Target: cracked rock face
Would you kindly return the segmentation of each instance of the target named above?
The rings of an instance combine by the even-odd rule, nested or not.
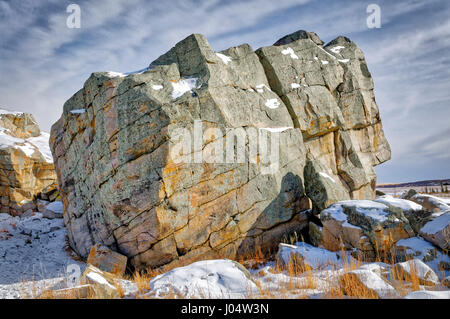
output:
[[[350,40],[340,37],[323,47],[316,34],[300,32],[279,40],[275,46],[265,47],[255,51],[246,44],[215,53],[203,35],[191,35],[153,62],[146,72],[127,75],[110,72],[93,73],[80,91],[65,103],[63,115],[52,127],[51,144],[65,212],[64,217],[71,245],[81,256],[86,256],[94,243],[101,243],[128,256],[135,267],[156,267],[218,257],[235,258],[259,249],[275,251],[279,241],[303,230],[309,224],[305,209],[310,208],[310,198],[317,211],[336,200],[374,198],[376,177],[372,166],[390,159],[390,149],[384,135],[373,93],[373,82],[360,49]],[[269,166],[267,159],[279,149],[276,166]],[[245,150],[245,158],[241,159],[234,151],[239,146]],[[230,146],[232,156],[219,156]],[[195,144],[196,132],[200,132],[201,145]],[[325,192],[324,197],[311,195],[317,190]],[[264,140],[271,149],[264,153]],[[305,173],[307,161],[313,169]]]
[[[33,116],[27,113],[0,110],[0,213],[6,213],[15,216],[19,216],[28,211],[36,210],[37,206],[37,197],[44,193],[46,194],[56,190],[56,175],[51,154],[48,143],[49,139],[49,134],[41,131]]]

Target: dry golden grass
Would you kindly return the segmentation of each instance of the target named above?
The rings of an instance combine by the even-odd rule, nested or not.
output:
[[[269,270],[273,274],[286,274],[286,280],[277,282],[280,287],[274,291],[269,290],[260,284],[260,296],[257,298],[291,298],[300,290],[313,290],[318,288],[319,275],[320,270],[313,270],[294,254],[287,265],[281,265],[275,260],[275,265]],[[374,299],[379,298],[376,292],[369,289],[363,285],[356,275],[349,274],[345,276],[337,275],[332,275],[333,273],[348,274],[350,271],[358,269],[365,262],[363,258],[344,258],[341,266],[329,264],[329,268],[328,277],[325,279],[326,287],[321,287],[322,294],[322,298],[333,299],[353,298],[360,299]],[[388,267],[390,271],[380,276],[393,286],[401,298],[410,292],[420,290],[421,288],[417,269],[413,266],[409,273],[398,267],[394,267],[395,263],[394,258],[384,250],[377,252],[376,259],[367,262],[384,262]],[[266,275],[262,270],[255,275],[261,278]],[[342,250],[340,256],[348,256],[349,252]],[[391,246],[391,242],[386,242],[385,246]],[[298,298],[308,297],[296,294]],[[249,259],[245,262],[249,263]],[[436,287],[432,289],[440,289]]]
[[[236,261],[242,264],[242,265],[248,269],[257,269],[262,265],[274,259],[274,254],[270,252],[268,252],[264,253],[261,248],[262,247],[259,247],[253,251],[248,251],[244,254],[240,255]]]
[[[117,290],[120,297],[121,298],[123,298],[125,296],[125,292],[121,284],[119,283],[117,283],[114,285]]]
[[[253,278],[258,290],[257,295],[249,289],[246,298],[252,299],[289,298],[309,298],[310,293],[318,292],[321,298],[334,299],[354,298],[359,299],[378,299],[377,293],[365,287],[356,275],[348,274],[351,270],[356,270],[365,262],[364,257],[350,258],[348,251],[341,250],[341,256],[346,256],[340,265],[335,265],[330,262],[327,266],[328,272],[323,272],[319,269],[313,269],[300,258],[294,254],[288,264],[281,264],[276,260],[275,255],[269,252],[263,253],[260,247],[253,251],[239,257],[238,261],[248,269],[258,270],[261,266],[270,264],[271,266],[254,274]],[[399,267],[394,267],[395,263],[394,258],[387,253],[385,248],[392,245],[388,238],[383,250],[377,252],[375,260],[370,260],[366,262],[382,262],[389,265],[390,271],[389,283],[393,286],[401,297],[412,291],[420,290],[421,288],[417,271],[414,266],[408,274]],[[130,281],[136,284],[138,289],[137,298],[153,298],[147,294],[150,280],[164,271],[160,269],[149,269],[122,276],[116,278]],[[85,298],[94,299],[105,298],[104,294],[99,289],[90,289],[87,295],[80,296],[79,292],[69,293],[64,295],[58,294],[57,298]],[[168,299],[182,298],[184,297],[170,290],[164,297]],[[119,283],[115,285],[121,299],[125,295],[125,291]],[[291,244],[297,243],[298,239],[296,235],[284,241]],[[208,292],[199,292],[198,298],[208,298]],[[55,296],[50,293],[39,298],[55,298]],[[388,275],[382,275],[386,280]],[[164,272],[170,270],[165,268]],[[271,287],[270,283],[275,283]]]
[[[123,279],[129,280],[135,283],[137,285],[139,293],[143,293],[147,292],[150,288],[149,285],[149,281],[160,273],[160,272],[156,270],[149,269],[147,270],[134,272],[132,276]]]

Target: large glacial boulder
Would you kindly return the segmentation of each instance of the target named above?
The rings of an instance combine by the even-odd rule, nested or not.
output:
[[[56,174],[54,168],[52,156],[49,146],[49,134],[41,131],[33,116],[27,113],[0,110],[0,213],[7,213],[12,215],[21,216],[24,212],[37,209],[37,199],[40,194],[46,194],[56,190]]]
[[[373,82],[360,49],[347,38],[338,38],[324,48],[312,33],[306,37],[301,33],[286,37],[276,45],[262,48],[256,51],[246,44],[215,53],[203,35],[196,34],[189,36],[152,63],[147,71],[128,75],[114,72],[93,73],[78,92],[65,103],[62,116],[52,127],[51,142],[71,246],[82,256],[86,257],[92,244],[101,243],[128,256],[131,264],[137,267],[155,267],[212,258],[233,258],[260,249],[274,252],[280,239],[302,231],[308,224],[306,209],[311,207],[304,186],[315,189],[305,177],[306,158],[323,168],[340,189],[341,199],[329,185],[324,188],[331,202],[344,199],[375,198],[375,175],[373,166],[390,159],[390,148],[384,136],[377,106],[373,94]],[[322,202],[311,197],[312,205],[321,208]]]

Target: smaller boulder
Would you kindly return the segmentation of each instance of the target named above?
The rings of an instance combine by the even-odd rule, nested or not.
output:
[[[399,198],[395,198],[389,195],[378,197],[375,201],[386,205],[393,210],[398,209],[402,211],[402,212],[408,220],[415,233],[418,233],[421,228],[432,218],[432,214],[424,209],[421,205],[409,200]]]
[[[420,235],[426,239],[444,250],[450,250],[450,211],[448,211],[425,224],[425,226],[420,229]]]
[[[411,237],[411,238],[399,240],[391,249],[391,253],[394,258],[395,262],[403,262],[414,258],[422,260],[425,263],[436,273],[439,275],[443,272],[442,271],[446,272],[449,270],[442,269],[442,265],[450,263],[450,258],[447,254],[443,253],[435,246],[431,243],[419,237]]]
[[[400,209],[395,209],[379,202],[367,200],[349,200],[336,203],[324,210],[320,214],[320,219],[323,225],[324,247],[331,250],[338,250],[342,248],[337,244],[341,242],[345,249],[355,249],[362,254],[366,261],[369,261],[376,257],[376,252],[383,253],[389,251],[393,244],[400,239],[412,237],[414,233],[410,226],[408,221]]]
[[[393,271],[396,277],[400,279],[405,280],[411,281],[414,275],[418,279],[420,284],[425,285],[434,286],[439,283],[439,279],[435,272],[427,265],[419,259],[414,259],[402,263],[398,263],[394,265]]]
[[[184,298],[248,298],[254,295],[258,294],[259,290],[251,278],[249,273],[243,266],[236,262],[225,259],[209,260],[199,261],[183,267],[179,267],[157,276],[150,280],[149,284],[150,288],[149,297],[165,297],[174,295]]]
[[[342,261],[337,253],[329,251],[323,248],[318,248],[303,242],[300,242],[295,245],[280,243],[276,258],[279,264],[286,268],[293,267],[297,270],[304,271],[314,269],[323,269],[329,266],[339,267],[342,266]]]
[[[118,276],[101,270],[89,264],[80,279],[80,284],[87,284],[91,285],[93,291],[93,295],[97,298],[135,298],[137,295],[139,290],[137,284],[131,281],[122,279]]]
[[[404,192],[400,197],[403,199],[409,199],[413,196],[417,194],[417,191],[413,189],[409,189],[409,190]]]
[[[376,188],[375,194],[378,198],[378,196],[382,196],[387,195],[385,193],[377,189]]]
[[[41,212],[42,212],[43,216],[49,219],[62,218],[63,218],[63,203],[60,201],[56,201],[48,204],[43,208]]]
[[[118,278],[113,275],[103,271],[89,264],[88,266],[82,275],[79,282],[83,285],[91,285],[92,288],[96,297],[112,299],[121,297],[119,292],[116,286],[116,282],[115,282]]]
[[[348,296],[378,299],[382,298],[383,299],[398,298],[398,293],[391,284],[386,280],[375,272],[369,269],[362,269],[360,268],[346,273],[340,277],[340,286],[344,293]]]
[[[104,271],[117,275],[123,275],[125,272],[127,264],[127,257],[123,255],[113,251],[107,247],[101,244],[97,244],[91,247],[90,252],[87,259],[87,263]]]
[[[446,211],[450,210],[450,206],[444,201],[440,198],[435,196],[424,194],[416,194],[408,198],[408,199],[424,207],[424,209],[434,214],[441,215],[438,213],[442,213]]]

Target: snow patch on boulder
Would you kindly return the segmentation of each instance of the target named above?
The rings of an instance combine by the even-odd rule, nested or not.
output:
[[[250,275],[244,267],[236,262],[226,259],[212,260],[199,261],[183,267],[176,268],[158,276],[149,281],[150,291],[149,295],[157,297],[163,297],[172,294],[186,298],[198,297],[209,298],[246,298],[258,292],[256,284],[250,279]]]
[[[379,197],[374,201],[384,204],[388,206],[392,206],[400,209],[403,211],[418,211],[423,210],[422,206],[412,201],[404,199],[396,198],[393,197],[389,195],[386,195]]]

